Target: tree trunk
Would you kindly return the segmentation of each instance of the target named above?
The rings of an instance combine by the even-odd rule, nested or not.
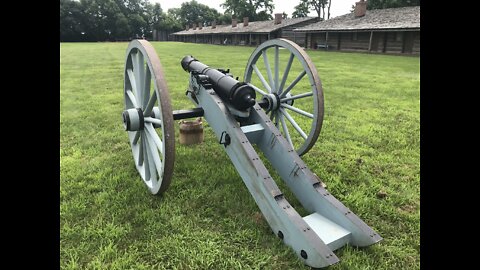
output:
[[[330,17],[330,12],[331,4],[331,0],[329,0],[328,7],[328,12],[327,19],[331,18]]]

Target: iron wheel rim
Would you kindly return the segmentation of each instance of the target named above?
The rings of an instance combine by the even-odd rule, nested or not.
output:
[[[268,96],[275,94],[280,98],[279,108],[275,111],[267,111],[267,114],[271,113],[270,117],[282,134],[290,145],[300,156],[308,152],[313,146],[317,140],[321,130],[324,116],[324,101],[322,84],[316,68],[311,59],[305,51],[294,42],[284,39],[275,39],[266,41],[257,47],[252,53],[247,64],[244,75],[244,81],[248,83],[252,82],[252,76],[254,73],[261,82],[261,87],[250,84],[261,97]],[[305,111],[290,105],[286,102],[305,98],[312,97],[313,107],[313,112]],[[299,125],[294,126],[296,122],[287,110],[304,116],[312,119],[309,131],[305,133]],[[287,87],[286,85],[291,65],[296,58],[304,69]],[[290,53],[289,61],[281,77],[278,57],[280,48],[287,49]],[[292,92],[299,82],[307,75],[311,88],[311,92],[297,90],[300,94],[292,95]],[[294,132],[305,140],[300,146],[294,144],[291,137],[292,132],[287,127],[287,121],[290,122]],[[272,74],[269,61],[267,55],[267,50],[272,48],[275,50],[274,65],[274,74]],[[266,79],[256,65],[258,61],[263,56],[264,67],[267,71],[267,77]],[[304,133],[302,135],[299,129]]]
[[[173,174],[174,154],[174,126],[172,110],[168,88],[159,58],[151,44],[145,40],[133,40],[129,44],[127,49],[124,70],[124,106],[125,110],[136,108],[141,109],[144,117],[144,129],[136,131],[128,131],[129,141],[137,170],[148,189],[153,194],[160,194],[166,191],[170,185]]]

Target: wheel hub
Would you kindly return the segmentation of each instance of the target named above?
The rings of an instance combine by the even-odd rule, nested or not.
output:
[[[281,100],[280,96],[276,93],[269,93],[271,94],[264,95],[262,99],[267,102],[268,106],[266,109],[267,112],[274,111],[278,110],[280,107],[282,102]],[[292,106],[294,102],[294,100],[288,100],[283,102],[284,103],[289,105]],[[288,93],[287,93],[286,98],[290,98],[292,94]]]
[[[141,108],[132,108],[134,109],[129,109],[125,110],[122,114],[124,127],[126,131],[136,131],[143,130],[144,128],[144,119],[143,112]]]
[[[269,93],[271,94],[264,95],[263,98],[265,100],[268,102],[267,112],[272,111],[277,111],[280,106],[280,97],[275,93]]]

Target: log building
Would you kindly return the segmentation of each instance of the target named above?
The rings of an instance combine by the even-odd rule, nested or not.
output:
[[[187,29],[172,34],[174,41],[197,43],[201,43],[233,45],[248,45],[255,46],[260,44],[267,40],[277,38],[286,38],[295,42],[301,46],[305,46],[305,33],[301,32],[295,32],[293,29],[317,22],[317,18],[308,17],[285,19],[282,18],[282,14],[275,14],[275,20],[249,22],[249,17],[243,18],[243,22],[239,23],[237,19],[232,19],[232,23],[228,25],[217,25],[215,21],[208,26],[197,26],[195,24]]]
[[[307,48],[318,49],[346,51],[356,51],[386,53],[399,54],[420,54],[420,6],[371,10],[366,10],[366,1],[361,0],[357,2],[354,12],[327,20],[318,22],[294,29],[297,34],[302,33],[306,36],[304,43]]]

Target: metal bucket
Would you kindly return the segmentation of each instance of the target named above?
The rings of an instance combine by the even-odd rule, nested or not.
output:
[[[179,140],[180,144],[189,145],[202,143],[204,139],[202,121],[201,122],[201,117],[200,117],[195,120],[191,121],[182,120],[179,122],[180,130],[180,135]]]

